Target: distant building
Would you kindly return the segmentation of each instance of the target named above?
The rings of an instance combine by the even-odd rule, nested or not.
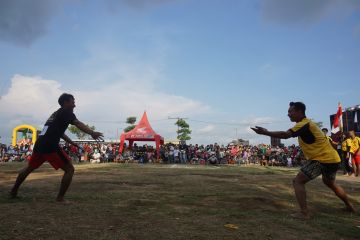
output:
[[[169,140],[164,140],[164,144],[168,144],[179,145],[181,141],[176,139],[177,140],[173,140],[167,139]]]
[[[249,140],[237,139],[236,139],[231,142],[231,143],[235,145],[242,145],[243,146],[250,145],[249,142]]]
[[[282,146],[281,141],[281,139],[279,138],[271,137],[271,147],[278,147]]]

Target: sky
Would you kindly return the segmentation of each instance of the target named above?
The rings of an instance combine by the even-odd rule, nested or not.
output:
[[[359,92],[360,60],[360,1],[354,0],[120,0],[0,0],[0,105],[0,142],[10,144],[12,129],[19,124],[31,124],[40,130],[48,117],[59,107],[57,101],[61,93],[66,92],[75,95],[76,107],[74,111],[78,119],[104,133],[106,139],[117,139],[126,126],[126,117],[135,116],[139,120],[145,110],[154,130],[168,140],[175,140],[177,127],[173,118],[180,117],[187,121],[192,131],[190,143],[208,144],[215,143],[226,144],[236,138],[248,139],[251,144],[270,143],[269,137],[256,135],[249,127],[259,125],[271,130],[287,130],[294,125],[286,115],[290,101],[301,101],[306,104],[308,117],[330,128],[329,115],[336,113],[339,101],[344,108],[360,104]],[[282,140],[286,144],[296,143],[296,139]]]

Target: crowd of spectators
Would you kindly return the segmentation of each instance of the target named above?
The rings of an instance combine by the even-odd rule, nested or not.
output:
[[[94,163],[112,162],[123,163],[154,163],[177,164],[256,164],[274,166],[287,166],[289,167],[301,165],[304,158],[299,147],[294,145],[286,147],[273,147],[264,144],[254,145],[236,145],[232,144],[224,145],[220,145],[216,143],[207,145],[191,144],[165,144],[160,147],[159,158],[155,148],[150,145],[139,145],[135,144],[131,149],[126,145],[123,152],[119,154],[119,143],[106,143],[90,142],[78,143],[79,148],[62,142],[61,145],[75,163],[85,162]],[[19,162],[28,160],[32,152],[32,145],[25,144],[13,146],[0,145],[0,162]]]
[[[188,145],[166,145],[160,149],[161,158],[164,163],[177,163],[184,164],[188,163],[193,164],[255,164],[275,166],[295,166],[300,165],[303,158],[300,148],[294,145],[287,147],[272,147],[268,145],[262,144],[254,146],[250,145],[235,145],[231,144],[225,145],[220,145],[216,143],[215,144],[205,145],[192,144]]]
[[[32,153],[32,145],[30,144],[24,144],[13,146],[11,145],[7,146],[4,144],[0,144],[0,162],[19,162],[24,161],[29,159]]]

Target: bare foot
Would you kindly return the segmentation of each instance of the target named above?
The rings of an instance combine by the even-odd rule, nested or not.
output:
[[[296,219],[305,220],[309,220],[311,217],[309,213],[297,212],[292,214],[291,213],[291,217],[295,218]]]
[[[10,199],[14,199],[18,198],[17,193],[18,192],[14,192],[12,191],[10,192],[9,193],[9,197]]]
[[[355,213],[356,212],[353,206],[350,204],[350,205],[343,208],[341,209],[346,212]]]

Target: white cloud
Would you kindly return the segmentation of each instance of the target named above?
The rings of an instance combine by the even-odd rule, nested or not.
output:
[[[193,132],[191,143],[207,144],[217,142],[225,145],[237,137],[248,140],[252,143],[269,143],[269,138],[257,135],[251,130],[250,126],[260,125],[265,127],[270,126],[278,128],[273,130],[280,130],[287,129],[281,121],[268,117],[249,116],[242,121],[238,121],[238,126],[234,123],[230,125],[223,124],[191,122],[191,119],[195,119],[199,116],[211,116],[216,117],[216,113],[213,113],[211,107],[203,103],[185,97],[159,92],[153,87],[139,89],[137,85],[132,85],[127,82],[119,82],[114,84],[101,86],[94,90],[84,90],[77,89],[71,92],[75,96],[76,104],[75,113],[80,120],[91,125],[95,125],[98,130],[104,132],[106,138],[111,139],[117,138],[125,126],[124,121],[128,116],[136,116],[139,122],[144,110],[147,110],[149,120],[154,130],[167,139],[176,139],[176,127],[173,120],[169,120],[167,116],[184,116],[189,117],[190,128]],[[14,127],[20,124],[30,124],[40,129],[50,114],[58,108],[57,98],[65,91],[57,80],[49,80],[39,77],[16,75],[11,79],[11,86],[8,91],[0,100],[0,134],[2,142],[9,143],[11,139],[11,132]]]
[[[158,92],[154,89],[143,89],[138,86],[128,86],[118,83],[95,90],[87,91],[76,91],[75,94],[80,111],[84,114],[87,112],[91,112],[91,116],[100,119],[124,119],[130,115],[139,115],[146,109],[152,117],[156,119],[162,119],[174,115],[193,115],[207,112],[210,108],[210,107],[194,100],[185,98],[184,97]]]
[[[115,84],[100,87],[95,90],[90,90],[83,91],[78,89],[71,92],[75,97],[76,105],[75,112],[80,120],[88,121],[98,129],[105,132],[109,132],[109,128],[114,129],[125,126],[113,121],[124,121],[129,116],[137,116],[138,120],[146,109],[150,120],[164,119],[171,115],[184,115],[191,116],[209,112],[211,108],[209,106],[197,101],[180,96],[172,95],[156,91],[154,88],[142,88],[136,85],[131,85],[125,82],[120,82]],[[12,128],[19,124],[30,124],[39,126],[44,123],[49,115],[58,108],[57,99],[63,91],[60,83],[54,80],[47,80],[40,77],[35,77],[16,75],[11,79],[11,86],[6,94],[0,99],[0,136],[9,136]],[[113,138],[117,131],[115,131],[107,137]],[[172,122],[159,123],[165,125],[173,125]],[[109,124],[116,124],[120,126],[109,126]]]
[[[33,116],[37,118],[37,119],[41,119],[48,114],[45,110],[50,108],[54,108],[57,104],[56,101],[51,101],[55,96],[59,96],[61,92],[61,85],[57,81],[53,80],[45,80],[40,77],[31,77],[19,75],[15,75],[12,79],[10,89],[9,87],[8,93],[3,96],[0,101],[0,112],[1,116]]]
[[[249,116],[247,119],[242,122],[242,123],[250,126],[266,124],[273,124],[278,122],[280,121],[271,117],[265,117]]]
[[[211,124],[207,125],[204,127],[197,130],[198,133],[207,133],[212,132],[215,128],[215,126]]]

